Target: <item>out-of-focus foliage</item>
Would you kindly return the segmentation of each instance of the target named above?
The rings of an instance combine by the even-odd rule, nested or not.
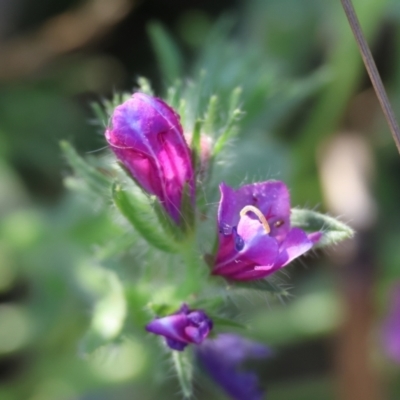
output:
[[[81,153],[103,148],[106,142],[87,121],[101,116],[88,114],[93,93],[110,99],[113,86],[120,86],[125,74],[131,76],[128,86],[134,83],[134,74],[146,75],[146,71],[125,71],[114,57],[93,49],[56,60],[34,76],[0,82],[0,350],[1,376],[0,398],[6,400],[111,399],[115,400],[169,398],[179,391],[176,381],[164,379],[172,369],[172,362],[142,329],[156,308],[174,295],[172,286],[152,294],[154,310],[145,307],[149,299],[149,280],[164,281],[171,275],[180,275],[184,266],[178,263],[167,265],[158,253],[148,252],[143,240],[113,208],[110,190],[103,190],[103,183],[94,178],[96,192],[77,176],[72,177],[58,144],[61,139],[71,140]],[[316,160],[326,142],[340,130],[360,131],[372,151],[377,176],[372,193],[380,216],[374,227],[373,251],[378,263],[376,301],[385,309],[386,289],[394,279],[400,279],[400,225],[398,179],[398,156],[377,107],[372,105],[360,59],[339,3],[314,0],[256,0],[239,2],[231,14],[214,22],[206,13],[196,10],[186,12],[170,30],[156,21],[148,25],[148,33],[153,44],[165,96],[183,115],[184,130],[192,133],[199,115],[205,132],[222,138],[230,124],[222,110],[242,110],[233,141],[214,167],[213,188],[223,179],[231,186],[257,179],[276,178],[288,181],[294,204],[325,207]],[[308,269],[298,263],[289,269],[291,276],[278,275],[277,284],[294,295],[280,303],[257,293],[247,297],[231,295],[236,306],[226,306],[226,316],[239,312],[238,330],[251,320],[249,335],[276,347],[276,357],[260,368],[271,400],[334,399],[333,366],[318,346],[337,329],[344,315],[329,258],[316,261],[307,256]],[[399,7],[396,0],[354,0],[366,34],[372,41],[395,107],[400,99],[400,76]],[[384,363],[379,350],[379,322],[377,318],[374,352],[395,399],[399,395],[399,370]],[[115,162],[106,151],[87,155],[94,172]],[[216,395],[211,384],[200,377],[194,388],[199,399]],[[219,192],[205,193],[204,205],[212,216]],[[124,47],[124,52],[135,58],[135,48]],[[205,232],[204,247],[213,245]],[[154,373],[163,365],[167,374]],[[384,47],[387,35],[391,40],[390,47]],[[186,53],[195,54],[189,63]],[[182,98],[191,99],[190,104],[181,102]],[[61,180],[69,190],[62,190]]]

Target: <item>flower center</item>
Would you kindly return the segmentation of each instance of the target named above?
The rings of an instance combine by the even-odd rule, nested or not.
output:
[[[241,211],[240,212],[240,216],[242,217],[248,213],[251,212],[255,214],[258,218],[263,226],[267,234],[269,234],[271,230],[269,225],[265,217],[260,210],[256,207],[251,205],[246,205],[248,206],[243,207]]]

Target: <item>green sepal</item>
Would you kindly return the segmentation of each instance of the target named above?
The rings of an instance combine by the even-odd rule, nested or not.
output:
[[[177,247],[175,243],[169,239],[169,237],[159,230],[154,211],[149,202],[145,202],[132,192],[128,194],[127,191],[123,190],[119,184],[114,184],[112,188],[112,197],[115,204],[118,209],[127,219],[132,225],[143,237],[147,242],[160,250],[171,253],[177,252]]]
[[[201,162],[201,130],[203,122],[204,121],[197,119],[194,125],[192,137],[191,141],[192,159],[192,166],[195,171],[196,171],[196,175],[198,174]]]
[[[213,156],[218,155],[223,149],[230,139],[234,137],[238,132],[237,128],[237,124],[243,114],[243,113],[239,107],[239,102],[242,90],[239,86],[232,91],[230,98],[229,107],[229,113],[226,122],[225,126],[222,127],[220,135],[216,141],[213,148]]]
[[[215,129],[218,113],[218,109],[219,101],[218,97],[216,95],[212,95],[209,100],[206,113],[205,112],[204,125],[204,133],[210,135]]]
[[[61,141],[60,146],[70,166],[71,166],[78,176],[82,178],[86,182],[90,189],[99,194],[103,195],[107,194],[111,185],[111,180],[101,173],[95,168],[89,164],[81,157],[78,154],[71,144],[66,141]]]
[[[154,199],[152,205],[159,222],[162,227],[167,235],[171,235],[176,241],[181,241],[183,237],[183,233],[182,230],[176,223],[169,215],[165,210],[157,199]]]
[[[139,87],[140,92],[144,93],[151,96],[154,96],[154,93],[150,82],[146,77],[140,76],[137,80]]]
[[[230,139],[236,135],[237,131],[236,123],[238,122],[243,112],[239,109],[235,109],[228,120],[226,125],[223,130],[221,135],[218,138],[214,146],[213,155],[215,156],[221,152]]]
[[[191,399],[193,392],[192,382],[193,376],[193,365],[192,354],[186,347],[185,351],[172,351],[172,357],[175,370],[177,374],[178,379],[180,386],[184,399]]]
[[[181,219],[180,224],[184,232],[190,232],[194,230],[195,220],[195,211],[192,199],[191,190],[190,185],[186,182],[183,188],[182,195]]]
[[[315,247],[323,247],[334,244],[354,236],[354,230],[344,223],[332,217],[314,211],[302,209],[291,209],[291,222],[292,226],[298,227],[308,232],[321,231],[323,235]]]

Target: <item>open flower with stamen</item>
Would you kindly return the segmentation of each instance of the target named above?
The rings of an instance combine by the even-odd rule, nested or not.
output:
[[[290,199],[288,190],[284,182],[271,180],[247,185],[235,190],[223,183],[220,185],[221,197],[218,211],[219,245],[212,274],[223,276],[228,279],[243,281],[261,279],[275,272],[309,250],[322,236],[322,232],[316,232],[309,234],[300,229],[290,225]]]
[[[212,320],[208,317],[204,311],[200,310],[192,310],[184,303],[176,313],[164,317],[155,319],[146,325],[146,330],[154,334],[164,336],[167,344],[171,349],[181,351],[189,344],[201,344],[207,337],[213,326]]]
[[[230,334],[219,334],[215,339],[208,339],[201,345],[196,348],[195,353],[201,366],[208,375],[228,394],[230,398],[237,400],[261,400],[263,396],[263,390],[260,388],[257,376],[254,372],[243,370],[242,364],[250,359],[263,359],[270,356],[271,352],[267,347],[262,344],[248,340],[238,335]]]
[[[156,195],[167,212],[178,225],[181,221],[181,214],[183,197],[185,189],[193,204],[195,187],[191,156],[191,152],[184,137],[179,115],[162,100],[143,93],[138,92],[122,104],[116,107],[111,118],[110,125],[106,131],[105,136],[112,150],[120,161],[142,188],[150,194]]]

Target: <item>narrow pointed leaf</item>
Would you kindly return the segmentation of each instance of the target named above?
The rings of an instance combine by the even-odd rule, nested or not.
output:
[[[182,352],[172,351],[172,356],[174,365],[177,375],[178,379],[184,399],[191,399],[193,391],[192,387],[193,371],[193,367],[192,363],[191,354],[188,350]]]
[[[139,77],[137,81],[138,81],[140,91],[151,96],[154,96],[150,81],[147,78],[143,77]]]
[[[152,208],[150,204],[137,197],[131,192],[129,194],[118,185],[114,185],[112,191],[112,197],[116,206],[119,210],[128,220],[139,233],[151,244],[162,251],[175,253],[177,250],[175,243],[169,239],[170,238],[161,231],[160,231]]]
[[[237,128],[236,124],[239,120],[242,114],[241,110],[237,108],[232,113],[228,119],[227,123],[223,129],[222,134],[218,138],[214,146],[213,153],[215,156],[223,149],[230,139],[234,137],[237,132]]]
[[[289,292],[284,288],[275,282],[271,279],[263,279],[251,281],[247,281],[237,282],[231,287],[243,288],[261,291],[265,291],[275,295],[279,297],[282,296],[288,296]]]
[[[195,223],[195,212],[190,191],[190,188],[188,184],[185,184],[183,191],[182,198],[182,207],[181,211],[182,215],[181,217],[182,221],[182,227],[184,231],[188,232],[193,231]]]
[[[218,113],[218,104],[219,106],[218,97],[214,95],[210,97],[210,98],[208,106],[205,117],[204,128],[206,134],[210,134],[214,131]]]
[[[148,25],[148,32],[162,73],[164,78],[171,83],[172,82],[181,76],[182,68],[182,57],[176,44],[162,25],[158,23],[154,22]]]
[[[322,231],[323,235],[322,237],[315,247],[322,247],[337,243],[354,236],[354,230],[344,223],[332,217],[310,210],[292,209],[291,214],[291,224],[308,232]]]
[[[249,329],[246,325],[228,318],[225,318],[217,316],[210,314],[210,318],[213,320],[215,328],[222,327],[232,328],[243,329]]]
[[[200,120],[196,120],[193,131],[191,143],[192,157],[192,165],[196,172],[200,168],[201,150],[201,133],[202,121]]]
[[[92,190],[99,194],[104,195],[107,193],[111,184],[109,179],[92,166],[86,162],[83,158],[79,156],[75,149],[71,145],[71,144],[65,141],[60,142],[60,146],[67,160],[70,165],[74,170],[78,176],[82,178],[88,185]]]

